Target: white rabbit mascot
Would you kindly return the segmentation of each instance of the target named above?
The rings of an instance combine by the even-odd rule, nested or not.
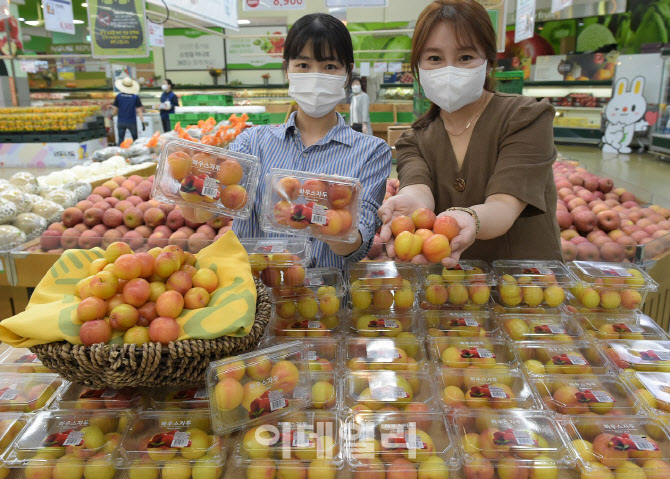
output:
[[[619,79],[616,83],[613,97],[606,106],[605,113],[607,124],[604,136],[602,137],[603,145],[602,151],[612,153],[628,153],[632,151],[629,145],[633,139],[635,132],[646,131],[650,125],[643,119],[647,109],[647,102],[643,95],[645,82],[645,77],[639,76],[633,80],[631,91],[627,91],[628,80],[624,78]]]

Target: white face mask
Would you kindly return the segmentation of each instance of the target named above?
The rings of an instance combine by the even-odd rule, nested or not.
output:
[[[487,61],[477,68],[462,68],[449,66],[433,70],[426,70],[419,68],[420,83],[424,90],[426,97],[442,109],[450,113],[476,101],[482,94],[486,76]]]
[[[168,85],[167,84],[163,84],[162,83],[161,88],[163,91],[167,91],[168,87]]]
[[[288,93],[298,104],[303,111],[309,116],[313,118],[322,118],[331,111],[345,98],[345,92],[344,87],[347,76],[332,75],[317,73],[288,73],[289,87]]]
[[[352,85],[352,92],[356,94],[361,92],[362,90],[362,89],[361,85],[355,84],[357,85]]]

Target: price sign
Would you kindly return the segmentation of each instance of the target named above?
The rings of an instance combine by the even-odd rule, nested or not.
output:
[[[162,24],[157,24],[147,20],[147,28],[149,39],[149,45],[157,47],[164,47],[164,32]]]
[[[303,10],[306,6],[306,0],[243,0],[243,11],[256,11],[279,10]]]
[[[45,25],[45,29],[49,31],[71,34],[75,34],[75,28],[73,18],[72,0],[43,0],[42,4],[43,8]]]

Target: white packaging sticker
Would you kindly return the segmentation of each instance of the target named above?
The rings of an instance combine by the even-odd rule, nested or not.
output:
[[[395,329],[399,328],[399,324],[398,321],[390,319],[384,319],[384,327],[388,329]]]
[[[104,399],[109,398],[113,398],[117,396],[118,392],[118,390],[113,388],[106,388],[103,392],[100,397]]]
[[[601,269],[602,273],[603,273],[612,277],[632,277],[633,275],[628,272],[626,268],[619,266],[608,266]]]
[[[393,401],[399,399],[404,399],[409,398],[409,394],[402,387],[390,385],[386,385],[378,388],[371,389],[371,396],[373,400],[388,401]]]
[[[293,392],[293,398],[296,399],[303,400],[301,399],[306,399],[309,397],[309,393],[307,388],[301,387],[296,387]]]
[[[471,327],[475,327],[479,326],[479,323],[476,321],[470,318],[465,318],[465,325]]]
[[[177,448],[181,448],[188,447],[190,442],[190,433],[188,432],[177,431],[175,433],[170,447]]]
[[[282,409],[286,407],[286,401],[284,397],[283,390],[277,390],[273,391],[269,391],[268,395],[270,400],[270,411],[272,412],[276,410]]]
[[[284,244],[277,244],[271,246],[270,253],[283,253],[285,249],[286,249]]]
[[[658,357],[660,361],[669,361],[670,359],[670,351],[654,351],[655,353]]]
[[[605,391],[595,390],[591,390],[591,394],[595,397],[596,401],[600,403],[604,403],[615,402],[613,398]]]
[[[458,263],[455,269],[459,269],[465,271],[475,270],[474,269],[473,265],[472,267],[471,265]]]
[[[308,329],[321,329],[322,323],[319,321],[308,321]]]
[[[378,340],[372,340],[366,343],[366,358],[370,360],[383,359],[397,359],[401,357],[397,350],[393,341],[389,339],[380,339]]]
[[[552,325],[548,325],[548,327],[551,333],[554,334],[565,334],[566,332],[567,331],[563,328],[559,326]]]
[[[494,353],[493,353],[487,349],[483,348],[476,348],[477,353],[479,358],[494,358],[496,357]]]
[[[412,450],[419,450],[426,449],[427,447],[426,443],[422,440],[419,434],[405,434],[404,438],[407,449]]]
[[[194,399],[207,399],[208,397],[208,392],[207,388],[201,388],[196,391],[194,395]]]
[[[319,360],[319,356],[318,356],[316,351],[311,350],[307,352],[307,360],[310,361],[315,361]]]
[[[75,431],[71,431],[68,435],[65,441],[63,442],[63,446],[79,446],[83,443],[84,433],[79,430]]]
[[[214,199],[218,197],[219,191],[219,183],[217,179],[209,177],[206,177],[202,188],[202,195]]]
[[[517,444],[521,446],[534,446],[535,442],[527,431],[514,431],[513,433]]]
[[[312,210],[312,216],[311,223],[322,226],[327,224],[327,215],[326,217],[327,208],[322,205],[315,205]]]
[[[507,395],[503,389],[497,386],[490,386],[489,384],[488,388],[490,393],[491,398],[499,398],[503,399],[507,398]]]
[[[567,354],[566,356],[571,364],[574,365],[588,365],[589,363],[581,355],[577,354]]]
[[[636,448],[640,451],[655,451],[659,450],[657,446],[649,440],[646,436],[636,435],[628,435],[628,438],[635,444]]]
[[[13,400],[18,396],[18,392],[17,390],[12,388],[9,388],[2,392],[0,396],[0,400]]]
[[[292,443],[292,447],[297,448],[305,448],[310,447],[311,443],[309,436],[306,432],[302,430],[297,430],[293,435]]]

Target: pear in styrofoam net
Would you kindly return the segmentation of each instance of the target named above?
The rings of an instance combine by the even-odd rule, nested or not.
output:
[[[12,202],[16,205],[17,211],[18,214],[22,213],[29,212],[32,206],[30,199],[26,197],[25,193],[13,186],[12,189],[8,189],[0,193],[0,197]]]
[[[40,201],[35,202],[32,207],[31,212],[36,214],[46,219],[48,224],[60,221],[62,214],[65,209],[64,207],[52,201],[40,198]]]
[[[22,191],[26,193],[35,194],[39,194],[40,189],[39,184],[35,176],[30,173],[26,172],[17,172],[10,178],[9,182],[18,188]]]
[[[21,213],[12,221],[12,225],[24,232],[26,236],[27,242],[41,235],[47,229],[47,220],[44,218],[34,213]]]
[[[26,193],[26,196],[29,201],[30,201],[31,205],[33,205],[37,202],[41,201],[44,199],[40,196],[35,194]]]
[[[6,251],[17,247],[27,241],[27,238],[25,233],[19,229],[11,225],[0,225],[0,251]]]
[[[65,185],[61,188],[67,191],[71,191],[75,194],[75,198],[77,202],[83,200],[92,193],[92,188],[90,183],[78,181],[79,182],[73,182]]]
[[[16,204],[4,198],[0,197],[0,224],[10,223],[18,214]]]
[[[49,195],[49,199],[54,202],[66,208],[72,207],[76,205],[77,201],[74,192],[65,190],[59,190],[61,189],[52,191]]]
[[[9,189],[14,188],[8,180],[4,179],[0,179],[0,192],[4,191],[7,189]]]

